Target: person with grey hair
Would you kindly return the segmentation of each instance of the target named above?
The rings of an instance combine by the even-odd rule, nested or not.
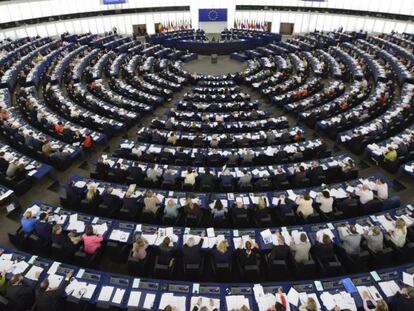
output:
[[[373,226],[364,232],[363,236],[367,244],[368,249],[376,253],[382,251],[383,247],[383,242],[384,238],[383,234],[381,230],[378,226]]]

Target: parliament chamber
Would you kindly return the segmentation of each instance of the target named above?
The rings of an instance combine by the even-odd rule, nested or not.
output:
[[[274,0],[196,1],[72,0],[0,1],[0,311],[116,310],[215,311],[348,311],[414,311],[414,100],[414,4],[407,0],[325,1]]]

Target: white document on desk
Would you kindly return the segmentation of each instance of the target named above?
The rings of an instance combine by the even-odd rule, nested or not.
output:
[[[60,275],[52,274],[48,276],[49,286],[50,289],[54,289],[59,288],[60,285],[64,277]]]
[[[403,283],[409,286],[414,287],[414,280],[413,275],[405,272],[403,272]]]
[[[40,267],[36,266],[32,266],[28,272],[26,273],[25,277],[31,280],[35,280],[34,281],[38,280],[38,276],[37,278],[36,275],[38,272],[39,274],[43,272],[44,269]]]
[[[177,310],[186,310],[186,297],[184,296],[175,296],[171,293],[166,293],[162,294],[159,306],[159,309],[164,310],[165,307],[169,305],[171,306]]]
[[[139,291],[131,291],[128,302],[128,307],[138,307],[141,297],[141,292]]]
[[[295,288],[291,287],[287,295],[287,299],[289,303],[297,307],[299,302],[299,294]]]
[[[156,295],[154,294],[146,294],[145,300],[143,306],[144,309],[152,309],[153,307]]]
[[[231,296],[226,296],[226,301],[227,309],[230,310],[238,310],[244,306],[246,306],[250,311],[250,305],[249,301],[245,296],[241,295],[233,295]]]
[[[121,304],[123,298],[125,293],[125,289],[117,288],[115,292],[114,296],[112,300],[113,303],[117,304]]]
[[[394,280],[392,281],[380,282],[379,285],[384,293],[388,298],[394,296],[400,289],[396,282]]]
[[[109,302],[109,301],[111,298],[112,294],[114,290],[114,287],[110,286],[103,286],[101,290],[99,295],[98,300],[99,301]]]

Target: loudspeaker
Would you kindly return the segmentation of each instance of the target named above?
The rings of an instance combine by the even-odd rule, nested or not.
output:
[[[212,64],[216,64],[218,61],[218,55],[216,54],[212,54],[211,57],[211,62]]]

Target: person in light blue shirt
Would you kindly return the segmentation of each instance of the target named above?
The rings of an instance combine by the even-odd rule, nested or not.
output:
[[[173,201],[175,200],[169,199],[164,209],[164,215],[167,217],[174,218],[178,217],[178,212],[180,207],[181,206]]]
[[[37,219],[32,217],[32,213],[31,211],[27,211],[23,216],[21,223],[23,231],[28,234],[32,233],[38,220]]]

